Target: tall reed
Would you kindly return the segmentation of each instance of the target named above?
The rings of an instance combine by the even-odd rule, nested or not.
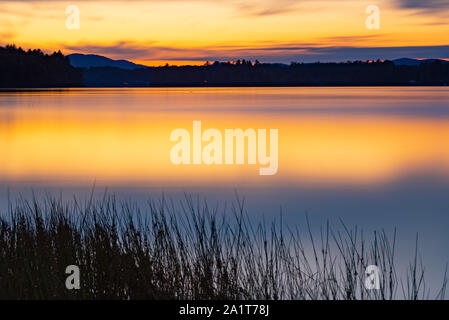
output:
[[[337,231],[328,224],[321,227],[318,233],[313,233],[308,218],[304,228],[286,227],[282,221],[270,223],[254,223],[245,212],[243,202],[238,198],[230,210],[219,210],[188,196],[180,205],[164,199],[149,202],[145,210],[130,202],[120,202],[110,194],[100,200],[91,200],[83,204],[76,200],[69,201],[48,197],[42,200],[18,200],[0,217],[0,299],[336,299],[341,300],[364,299],[444,299],[447,280],[446,274],[437,292],[426,287],[424,269],[417,250],[408,270],[399,277],[395,259],[396,232],[390,235],[383,231],[375,232],[368,239],[358,227],[349,228],[342,222]],[[69,265],[78,265],[81,271],[81,290],[67,290],[65,268]],[[380,290],[370,290],[365,287],[366,276],[365,271],[368,265],[376,265],[379,269]]]

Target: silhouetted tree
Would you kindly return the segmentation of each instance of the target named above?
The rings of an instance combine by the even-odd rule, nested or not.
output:
[[[368,61],[359,61],[339,63],[305,63],[277,64],[261,63],[257,61],[253,64],[250,60],[238,60],[234,63],[216,61],[212,64],[200,66],[177,66],[151,67],[146,69],[126,70],[115,68],[98,67],[84,70],[86,85],[103,85],[120,86],[125,83],[129,85],[182,86],[222,86],[281,85],[417,85],[449,85],[449,63],[441,63],[441,61],[421,63],[417,66],[397,66],[391,61],[372,60]]]
[[[54,53],[50,55],[44,53],[39,49],[25,51],[21,48],[14,45],[8,45],[5,47],[0,47],[0,87],[6,88],[21,87],[56,87],[79,86],[83,84],[82,70],[71,66],[68,58],[63,55],[60,51]]]

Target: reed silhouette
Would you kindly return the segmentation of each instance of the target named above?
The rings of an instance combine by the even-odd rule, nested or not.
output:
[[[229,211],[221,211],[189,196],[178,206],[164,199],[149,202],[145,210],[130,202],[118,202],[113,195],[107,195],[101,200],[90,200],[82,204],[78,200],[69,201],[48,197],[40,201],[19,199],[1,216],[0,225],[0,299],[269,299],[333,299],[337,300],[368,299],[445,299],[446,275],[437,291],[426,288],[424,267],[420,261],[418,250],[412,258],[409,269],[399,273],[395,261],[396,232],[390,235],[384,231],[376,232],[367,239],[358,227],[348,228],[343,222],[339,231],[326,223],[315,236],[307,218],[304,228],[294,227],[286,228],[281,220],[271,224],[251,222],[245,212],[244,203],[239,197]],[[69,291],[65,286],[65,268],[69,265],[78,265],[81,271],[81,289]],[[365,270],[370,263],[380,268],[380,290],[368,290],[365,286]]]

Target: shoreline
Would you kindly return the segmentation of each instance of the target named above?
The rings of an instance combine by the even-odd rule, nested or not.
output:
[[[253,83],[247,84],[225,84],[164,84],[142,85],[94,85],[72,86],[64,86],[58,87],[54,86],[44,87],[0,87],[0,92],[40,91],[39,90],[45,91],[53,89],[55,90],[74,89],[84,89],[123,88],[334,88],[361,88],[365,87],[369,88],[412,87],[448,87],[449,83],[419,84],[407,84],[403,83],[385,84],[370,84],[366,83],[354,84],[285,84],[282,83],[278,84],[257,84]]]

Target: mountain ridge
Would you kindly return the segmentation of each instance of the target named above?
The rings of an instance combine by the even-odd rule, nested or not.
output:
[[[70,64],[74,67],[82,68],[101,67],[114,67],[122,69],[129,70],[142,69],[147,68],[147,66],[136,64],[127,60],[122,59],[120,60],[115,60],[104,56],[93,54],[86,54],[76,53],[68,55],[69,61],[70,59]]]
[[[405,58],[406,57],[392,60],[393,63],[397,66],[418,66],[424,63],[431,63],[440,61],[442,63],[449,63],[449,61],[440,59],[419,59]]]
[[[124,59],[116,60],[109,58],[105,56],[94,54],[86,54],[76,53],[68,55],[70,63],[73,67],[83,68],[100,67],[113,67],[122,69],[126,70],[145,69],[150,67],[143,65],[134,63],[130,61]],[[400,58],[391,60],[396,66],[418,66],[424,63],[430,63],[439,61],[442,63],[449,63],[449,61],[440,59],[416,59],[404,57]],[[270,63],[273,65],[278,65],[275,63]],[[285,66],[289,66],[286,63]],[[314,64],[312,63],[306,63],[309,64]]]

